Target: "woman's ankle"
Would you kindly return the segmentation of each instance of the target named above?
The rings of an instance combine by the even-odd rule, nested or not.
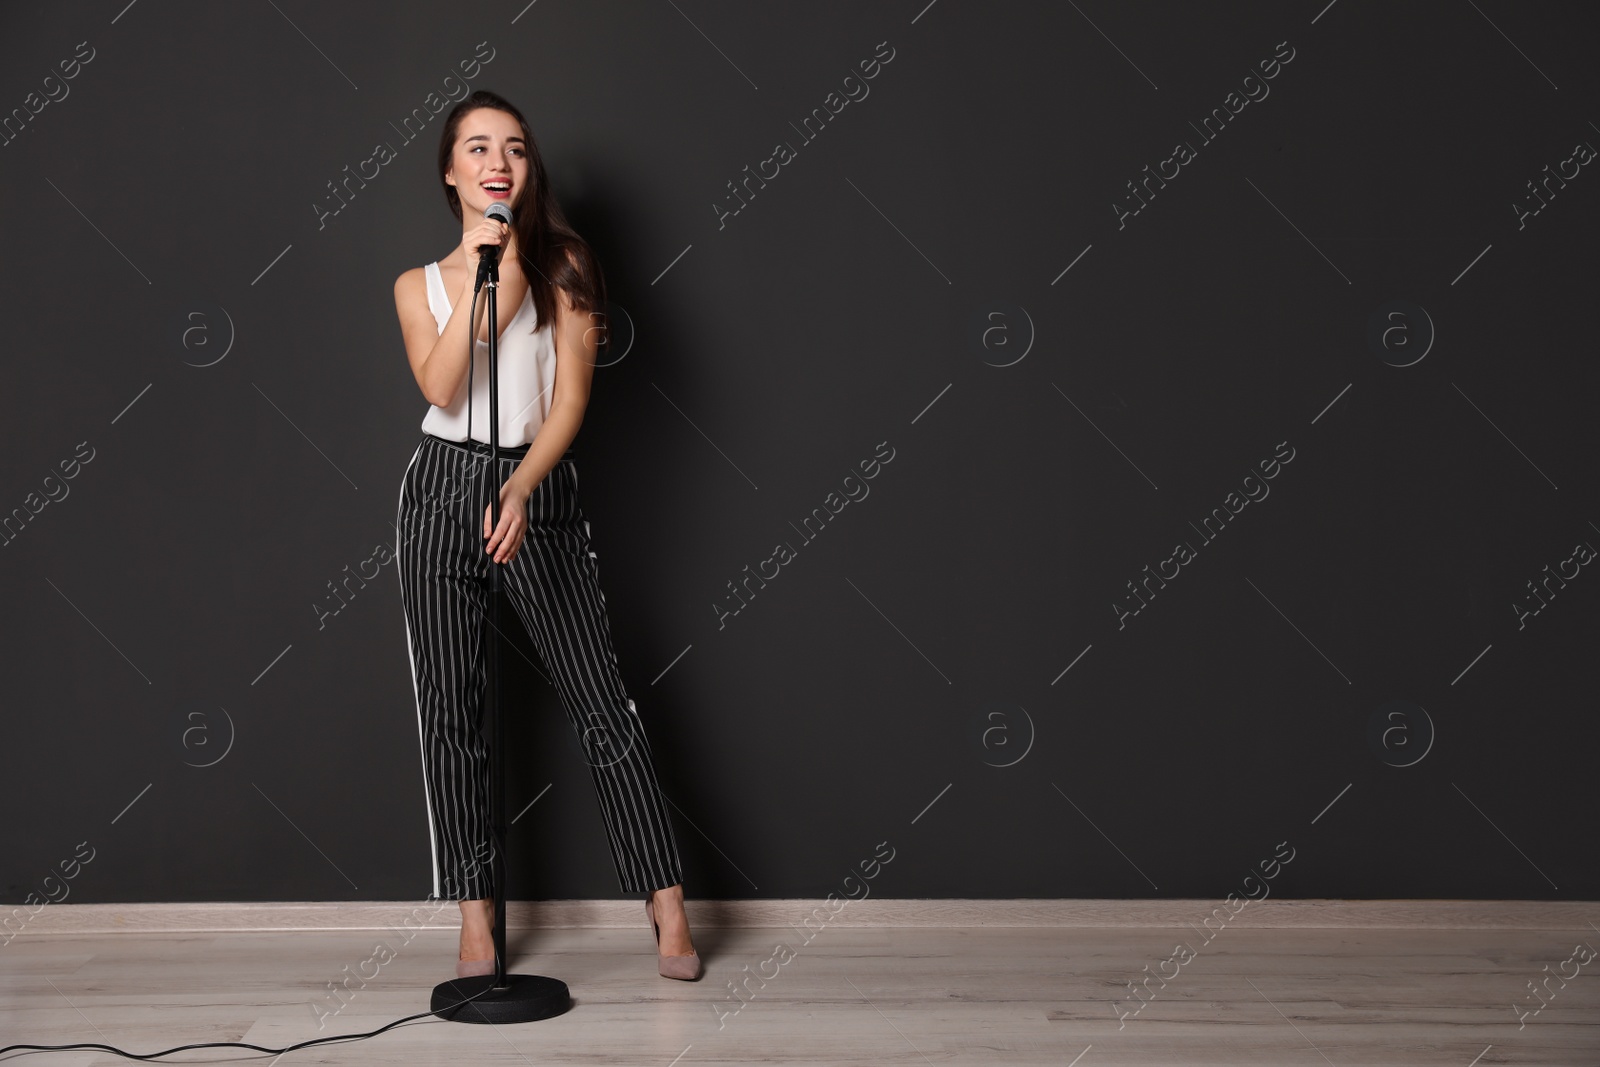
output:
[[[492,927],[494,920],[494,904],[493,897],[475,900],[463,900],[459,902],[462,918],[462,927]]]

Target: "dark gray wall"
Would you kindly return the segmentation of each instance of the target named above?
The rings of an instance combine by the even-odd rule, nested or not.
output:
[[[431,882],[416,717],[393,565],[318,624],[330,585],[392,543],[399,482],[426,409],[407,367],[390,291],[397,273],[448,253],[460,235],[432,172],[440,115],[410,144],[395,129],[485,43],[476,79],[525,108],[568,212],[604,258],[624,357],[598,372],[578,462],[622,664],[675,806],[691,897],[823,895],[888,842],[872,891],[883,896],[1596,898],[1593,681],[1600,580],[1583,561],[1600,541],[1595,491],[1594,253],[1595,15],[1586,5],[1414,3],[979,5],[962,3],[395,5],[380,19],[338,4],[109,3],[8,8],[1,36],[7,357],[0,591],[6,605],[3,895],[86,901],[422,898]],[[513,895],[610,897],[618,889],[582,752],[523,634],[507,653],[512,812],[549,789],[512,830]],[[783,141],[795,155],[736,215],[727,185]],[[729,587],[783,541],[795,556],[733,616]],[[396,155],[335,214],[328,187],[382,142]],[[794,127],[846,91],[857,94],[807,143]],[[796,528],[856,493],[810,542]],[[879,449],[892,456],[869,482],[847,477]],[[870,81],[846,81],[861,61],[893,51]]]

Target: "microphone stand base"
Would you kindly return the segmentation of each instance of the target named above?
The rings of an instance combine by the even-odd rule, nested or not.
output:
[[[553,1017],[570,1010],[571,1000],[567,984],[559,979],[536,975],[506,974],[503,986],[497,987],[495,975],[472,976],[445,981],[434,987],[430,1008],[442,1019],[459,1022],[495,1024],[529,1022]],[[476,1000],[462,1003],[480,993]]]

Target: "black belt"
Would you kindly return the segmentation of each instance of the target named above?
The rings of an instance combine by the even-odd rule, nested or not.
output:
[[[432,434],[426,434],[428,438],[440,444],[478,456],[489,457],[492,453],[491,447],[486,443],[473,439],[462,441],[449,440]],[[498,457],[504,459],[520,459],[524,457],[531,446],[525,444],[517,446],[499,446]],[[561,458],[562,462],[575,460],[575,448],[569,447]]]

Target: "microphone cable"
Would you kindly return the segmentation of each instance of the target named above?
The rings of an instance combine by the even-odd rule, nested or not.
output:
[[[88,1050],[104,1051],[135,1060],[153,1060],[179,1052],[195,1049],[236,1047],[262,1053],[283,1055],[288,1052],[319,1044],[360,1040],[376,1036],[405,1023],[447,1012],[453,1013],[492,990],[495,986],[489,985],[472,996],[445,1007],[401,1018],[369,1032],[326,1036],[308,1040],[280,1048],[271,1048],[243,1042],[205,1042],[188,1044],[157,1052],[146,1054],[133,1053],[111,1045],[96,1043],[77,1043],[62,1045],[13,1044],[0,1048],[0,1055],[16,1050],[49,1051]]]

